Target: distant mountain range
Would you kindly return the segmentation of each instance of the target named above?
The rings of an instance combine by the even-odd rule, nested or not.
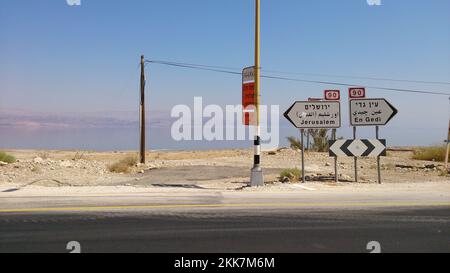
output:
[[[88,113],[51,113],[35,112],[11,109],[0,109],[0,127],[5,128],[29,128],[31,129],[46,128],[62,129],[67,128],[134,128],[138,126],[139,122],[137,112],[127,111],[98,112]],[[165,127],[170,126],[170,113],[160,111],[156,112],[147,112],[147,125],[154,127]]]

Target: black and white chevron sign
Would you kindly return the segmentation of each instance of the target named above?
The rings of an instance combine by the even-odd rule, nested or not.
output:
[[[338,140],[329,142],[330,146],[329,152],[331,157],[348,157],[372,157],[385,156],[387,155],[386,148],[386,140],[380,140],[374,139],[370,140],[364,139],[359,139],[355,140]]]

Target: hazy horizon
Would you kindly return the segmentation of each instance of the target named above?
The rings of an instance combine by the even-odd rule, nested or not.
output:
[[[0,139],[0,149],[76,150],[111,151],[124,151],[137,150],[139,146],[139,121],[135,111],[128,112],[66,113],[62,114],[54,113],[35,113],[27,111],[12,110],[0,112],[0,129],[2,133]],[[171,126],[176,119],[170,117],[170,112],[156,111],[147,111],[147,150],[201,150],[239,148],[252,148],[253,143],[249,141],[185,141],[177,142],[171,139]],[[445,132],[436,134],[436,142],[427,142],[425,135],[429,133],[419,128],[410,128],[411,138],[403,139],[390,134],[390,130],[381,128],[381,137],[388,139],[388,146],[419,146],[440,145],[445,137]],[[300,137],[298,130],[292,128],[289,122],[281,118],[280,131],[280,147],[288,146],[287,136],[293,136]],[[351,138],[352,129],[344,118],[345,126],[338,130],[338,136]],[[371,128],[359,128],[358,133],[361,137],[370,138],[375,138],[375,130]],[[437,136],[442,135],[442,139]]]

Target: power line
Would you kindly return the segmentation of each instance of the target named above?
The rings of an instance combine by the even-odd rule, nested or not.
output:
[[[263,72],[278,74],[295,75],[299,75],[319,77],[347,78],[350,79],[358,79],[378,81],[404,82],[411,83],[429,84],[438,85],[450,85],[450,82],[438,81],[411,80],[407,79],[398,79],[390,78],[374,77],[352,76],[329,74],[306,73],[290,72],[283,71],[269,70],[262,69]],[[241,68],[221,66],[216,66],[199,64],[187,63],[175,62],[165,61],[153,60],[148,62],[163,64],[171,64],[191,66],[207,68],[216,69],[222,69],[231,70],[239,72],[241,71]]]
[[[390,78],[374,77],[352,76],[337,75],[329,74],[302,73],[286,72],[280,71],[266,70],[266,72],[278,74],[302,75],[306,76],[325,77],[341,78],[356,79],[368,80],[379,81],[402,82],[411,83],[430,84],[435,85],[450,85],[450,82],[438,81],[429,81],[419,80],[397,79]]]
[[[352,87],[357,86],[364,86],[368,88],[379,90],[398,92],[433,95],[448,96],[450,97],[450,93],[438,92],[419,90],[396,88],[385,87],[375,86],[370,86],[358,84],[337,82],[323,81],[294,78],[274,76],[268,75],[261,75],[262,78],[289,81],[299,82],[320,84],[338,86]],[[202,65],[183,63],[179,63],[162,61],[158,61],[146,60],[147,63],[151,63],[169,66],[185,68],[197,70],[208,71],[228,74],[237,75],[241,75],[241,72],[231,71],[232,70],[238,70],[234,68],[216,66]]]

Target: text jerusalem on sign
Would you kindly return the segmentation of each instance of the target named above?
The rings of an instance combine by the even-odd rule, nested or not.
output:
[[[296,102],[288,109],[284,115],[296,128],[303,129],[333,129],[341,127],[341,119],[340,102],[335,102],[329,101],[327,102]]]

